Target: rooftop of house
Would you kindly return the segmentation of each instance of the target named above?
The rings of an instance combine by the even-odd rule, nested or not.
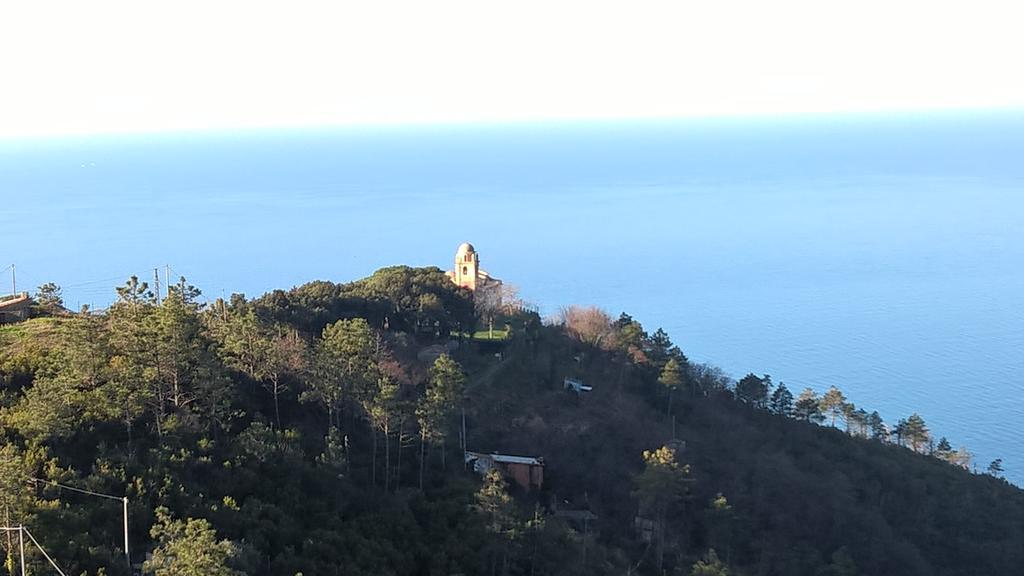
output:
[[[0,308],[11,307],[30,302],[31,298],[27,292],[21,292],[23,293],[5,296],[0,297]]]
[[[482,453],[466,451],[465,455],[466,461],[484,458],[500,463],[521,464],[535,466],[544,466],[542,458],[507,455],[495,453]]]

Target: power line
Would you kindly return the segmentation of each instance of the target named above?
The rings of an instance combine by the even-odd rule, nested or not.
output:
[[[124,276],[117,276],[113,277],[95,280],[80,282],[81,283],[62,285],[62,288],[75,288],[99,283],[104,282],[108,282],[116,280],[121,280],[125,278]]]
[[[23,576],[27,574],[25,563],[24,546],[23,536],[28,535],[31,541],[61,576],[67,576],[39,543],[31,533],[27,527],[23,525],[17,526],[0,526],[0,531],[5,532],[12,532],[17,531],[19,534],[19,541],[21,572]]]
[[[27,534],[31,540],[49,562],[58,573],[62,576],[67,576],[41,546],[28,529],[27,527],[23,526],[21,528],[25,534]]]
[[[123,501],[124,497],[105,494],[61,484],[53,481],[31,477],[26,477],[31,481],[37,483],[43,483],[69,490],[90,495],[97,496],[120,501]]]
[[[121,501],[123,514],[124,546],[124,551],[127,562],[131,566],[129,546],[129,529],[128,506],[128,500],[127,496],[120,497],[79,488],[58,483],[53,481],[27,476],[26,478],[34,483],[42,483],[47,484],[71,491],[108,499]]]

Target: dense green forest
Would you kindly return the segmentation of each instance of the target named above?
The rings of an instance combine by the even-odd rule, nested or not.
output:
[[[849,402],[839,390],[794,394],[767,376],[748,375],[735,382],[712,366],[692,363],[661,329],[651,333],[625,313],[616,319],[594,308],[569,307],[552,323],[514,301],[486,311],[439,269],[398,266],[351,283],[316,282],[250,299],[240,295],[208,304],[184,279],[162,296],[134,277],[117,289],[117,302],[104,312],[63,313],[56,285],[40,290],[38,318],[0,330],[0,524],[26,527],[66,574],[127,575],[121,496],[127,497],[129,549],[135,569],[158,575],[554,575],[630,574],[725,575],[1017,575],[1024,564],[1024,493],[1001,478],[997,461],[983,474],[970,473],[969,453],[931,435],[918,414],[891,424]],[[528,490],[495,472],[479,475],[464,465],[463,449],[544,458],[542,488]],[[18,532],[0,534],[7,573],[20,574]],[[31,574],[53,573],[35,545],[24,551]],[[500,325],[502,338],[473,338],[477,327]],[[566,377],[594,387],[588,392],[566,390]]]

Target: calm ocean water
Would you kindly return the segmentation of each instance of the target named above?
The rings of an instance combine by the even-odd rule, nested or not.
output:
[[[394,263],[447,266],[459,242],[474,241],[487,271],[519,286],[523,295],[550,314],[566,303],[598,304],[614,314],[628,310],[650,329],[663,326],[693,360],[714,362],[736,377],[751,371],[770,374],[794,390],[839,386],[851,400],[891,421],[918,411],[936,433],[972,450],[980,469],[1000,456],[1012,481],[1024,483],[1024,113],[986,114],[748,120],[267,132],[0,142],[0,268],[15,262],[21,288],[52,281],[63,285],[68,306],[108,304],[115,286],[132,273],[147,277],[167,263],[213,298],[236,291],[252,295],[318,278],[347,281]]]

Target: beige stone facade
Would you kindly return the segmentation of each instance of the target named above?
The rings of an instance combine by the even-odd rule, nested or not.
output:
[[[447,273],[455,284],[475,292],[479,289],[496,289],[501,286],[501,281],[492,277],[480,268],[480,262],[479,255],[471,244],[467,242],[460,245],[455,256],[454,269]]]

